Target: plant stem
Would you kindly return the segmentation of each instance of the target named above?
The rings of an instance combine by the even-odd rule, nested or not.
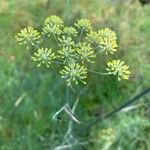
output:
[[[79,38],[78,42],[80,42],[83,34],[84,29],[82,28]]]
[[[72,131],[73,125],[73,120],[71,119],[68,124],[68,129],[66,133],[64,138],[63,145],[65,144],[69,136],[69,134],[70,136]],[[83,93],[87,87],[87,86],[82,90],[81,91],[78,95],[72,107],[71,111],[74,116],[74,114],[76,109],[79,102],[80,97],[81,93],[82,95]],[[79,123],[80,123],[80,122],[79,121]]]
[[[68,26],[69,22],[69,16],[70,8],[69,10],[70,1],[68,0],[66,0],[66,21]]]
[[[64,62],[60,59],[56,58],[58,59],[56,59],[52,62],[60,64],[64,64]]]
[[[73,120],[77,123],[79,124],[81,123],[77,120],[72,112],[72,109],[70,112],[69,108],[70,109],[69,107],[65,107],[64,111],[65,109],[65,111],[71,118]]]
[[[103,73],[91,70],[88,70],[89,72],[101,75],[110,75],[110,73]]]
[[[73,146],[80,145],[88,145],[89,143],[85,141],[86,142],[81,142],[77,144],[68,144],[55,147],[53,150],[64,150],[69,149]]]
[[[58,45],[59,45],[59,43],[55,35],[53,33],[53,36]]]
[[[100,46],[99,44],[98,46],[94,48],[95,50],[101,47]]]
[[[102,149],[103,150],[109,150],[113,142],[107,142]]]
[[[69,104],[70,100],[69,101],[70,97],[70,93],[68,85],[66,88],[66,104],[70,105]]]
[[[54,121],[60,113],[65,109],[66,105],[65,105],[59,109],[53,116],[54,117],[52,117]]]
[[[68,124],[68,129],[65,135],[63,142],[63,144],[65,144],[68,138],[72,131],[73,125],[73,120],[71,119]],[[74,113],[79,101],[79,97],[76,98],[78,99],[76,99],[74,104],[73,105],[73,106],[71,110],[71,111],[74,116]],[[79,123],[80,123],[80,122],[79,121]]]

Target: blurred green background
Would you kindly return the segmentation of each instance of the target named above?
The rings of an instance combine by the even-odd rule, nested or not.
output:
[[[53,122],[52,116],[64,103],[65,96],[64,92],[66,89],[62,84],[62,80],[49,69],[41,68],[36,68],[35,64],[31,61],[29,53],[24,47],[18,46],[14,38],[17,32],[30,25],[35,28],[40,29],[45,18],[50,15],[57,15],[65,19],[67,13],[65,0],[0,0],[0,150],[52,150],[57,146],[61,145],[66,132],[68,119],[65,114],[61,114],[59,122]],[[94,71],[94,69],[99,71],[105,69],[105,65],[106,61],[115,58],[120,58],[128,64],[132,73],[130,80],[118,82],[115,77],[98,76],[90,74],[88,78],[88,87],[80,98],[80,102],[77,108],[76,113],[77,118],[82,122],[97,116],[102,116],[117,107],[143,90],[149,87],[150,79],[150,5],[143,5],[137,0],[70,0],[69,11],[69,22],[70,24],[79,18],[85,18],[90,19],[96,29],[107,27],[117,32],[119,49],[117,54],[104,57],[100,55],[97,59],[97,63],[92,66]],[[84,131],[86,135],[81,135],[80,125],[74,125],[73,138],[68,140],[69,147],[64,149],[91,150],[150,150],[150,99],[148,95],[143,97],[136,103],[134,103],[135,109],[125,112],[119,112],[114,116]],[[110,127],[115,133],[115,138],[110,147],[108,141],[102,142],[101,131]],[[69,97],[74,99],[75,95]],[[20,104],[16,103],[21,100]]]

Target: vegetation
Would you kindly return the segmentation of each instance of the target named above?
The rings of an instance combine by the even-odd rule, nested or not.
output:
[[[41,0],[30,1],[28,0],[21,2],[18,0],[1,0],[0,11],[0,33],[1,37],[0,44],[0,115],[0,149],[5,150],[42,150],[78,149],[109,150],[139,150],[149,150],[150,146],[149,142],[150,138],[149,129],[150,131],[150,120],[149,112],[150,100],[147,94],[137,102],[117,113],[117,114],[86,129],[86,125],[97,117],[102,117],[109,112],[145,89],[149,87],[150,76],[149,57],[150,48],[149,47],[150,5],[146,5],[142,6],[138,1],[133,2],[130,0],[124,1],[116,0],[112,1],[94,0],[71,0],[69,4],[64,1],[57,0],[53,1]],[[82,84],[77,85],[75,92],[68,90],[64,81],[58,75],[58,70],[54,67],[53,62],[57,59],[66,60],[63,49],[56,55],[54,50],[56,46],[64,46],[64,38],[62,34],[70,36],[74,39],[78,37],[78,33],[81,27],[86,26],[86,30],[92,30],[88,23],[83,18],[90,20],[94,29],[87,34],[87,39],[92,41],[97,39],[97,34],[102,35],[107,32],[110,33],[112,39],[116,40],[116,32],[118,39],[118,49],[115,42],[112,49],[106,49],[102,39],[97,40],[101,42],[101,47],[104,51],[103,55],[96,55],[92,52],[94,48],[85,41],[72,46],[78,47],[76,53],[79,55],[81,60],[80,65],[68,64],[65,70],[59,63],[55,63],[61,71],[60,72],[63,79],[66,74],[66,69],[74,67],[78,68],[83,74],[81,76],[86,78],[86,85]],[[101,72],[105,70],[115,75],[114,69],[119,63],[121,68],[121,76],[118,72],[118,79],[114,76],[102,76],[98,74],[89,73],[87,77],[86,73],[87,69],[79,66],[86,60],[87,67],[92,69],[92,71]],[[69,106],[64,105],[67,110],[71,109],[75,114],[72,116],[62,112],[57,116],[57,120],[53,120],[56,112],[68,101]],[[36,47],[35,45],[41,44],[39,41],[43,35],[50,36],[51,32],[56,34],[57,38],[59,45],[55,42],[55,36],[51,41],[49,37],[44,40],[46,46]],[[48,25],[50,21],[58,23],[54,30],[49,30]],[[82,54],[87,47],[91,50],[85,60]],[[22,33],[18,35],[17,41],[26,45],[20,46],[16,43],[15,35],[22,30]],[[128,67],[123,65],[122,61],[127,63],[130,67],[131,73],[128,78]],[[34,40],[31,43],[28,32]],[[118,82],[119,78],[129,79]],[[48,59],[40,56],[44,53]],[[72,83],[72,80],[67,80],[67,84]],[[62,20],[68,24],[64,27]],[[74,102],[79,102],[77,108]],[[126,72],[125,76],[122,76],[122,72]],[[71,26],[76,22],[75,27]],[[94,59],[96,63],[91,63]],[[120,57],[121,61],[116,60]],[[60,31],[58,26],[62,28]],[[69,44],[74,43],[69,41]],[[85,78],[82,82],[85,83]]]

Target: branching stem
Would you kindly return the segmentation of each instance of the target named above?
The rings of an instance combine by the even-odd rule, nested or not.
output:
[[[57,116],[65,109],[66,105],[65,105],[59,109],[53,116],[52,118],[53,120],[57,120]]]
[[[90,143],[86,142],[79,142],[81,143],[73,144],[68,144],[55,147],[53,150],[64,150],[69,149],[73,146],[78,145],[88,145]]]

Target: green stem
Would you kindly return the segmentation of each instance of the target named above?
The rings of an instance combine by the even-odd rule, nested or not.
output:
[[[57,64],[64,64],[64,63],[57,60],[55,61],[56,60],[52,61]]]
[[[41,48],[36,44],[34,44],[34,48],[35,46],[38,50],[39,49]]]
[[[69,96],[70,93],[69,88],[67,85],[66,92],[66,104],[69,104],[70,99],[69,101],[70,98],[70,94]]]
[[[94,48],[95,50],[101,47],[100,46],[99,44],[98,46]]]
[[[66,21],[68,26],[69,22],[69,16],[70,8],[69,10],[70,1],[68,0],[66,0]]]
[[[59,43],[55,35],[53,33],[53,36],[58,45],[59,45]]]
[[[83,34],[84,29],[82,28],[79,38],[78,42],[80,42]]]
[[[88,70],[89,72],[101,75],[110,75],[110,73],[103,73],[91,70]]]
[[[63,141],[63,145],[64,145],[69,137],[69,134],[70,136],[73,128],[73,120],[71,119],[68,124],[68,129],[66,133]],[[74,114],[80,99],[80,97],[86,89],[87,87],[87,86],[82,90],[81,91],[78,95],[74,103],[73,104],[71,111],[74,116]]]
[[[73,125],[73,120],[71,119],[68,124],[68,129],[65,135],[63,142],[64,145],[69,137],[69,134],[70,136],[72,131]],[[77,97],[77,99],[75,101],[71,110],[72,114],[74,115],[76,108],[79,102],[79,97]]]

